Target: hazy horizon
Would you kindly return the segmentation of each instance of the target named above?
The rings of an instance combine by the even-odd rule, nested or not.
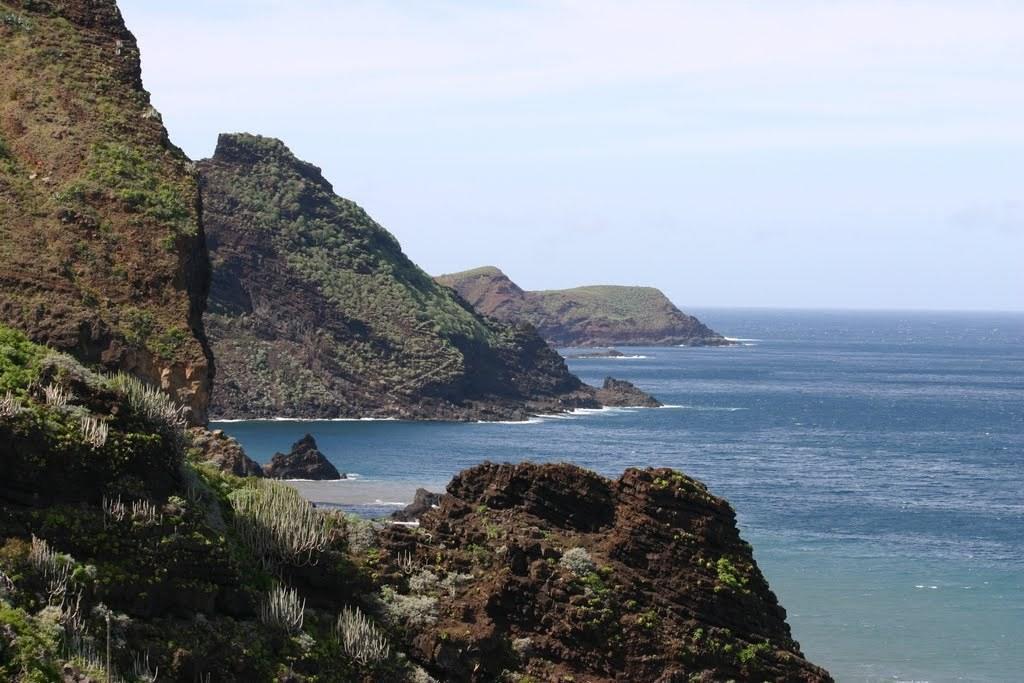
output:
[[[357,202],[399,239],[408,256],[433,275],[495,264],[526,289],[556,289],[591,284],[633,284],[659,287],[682,308],[766,308],[856,310],[1019,311],[1024,308],[1024,203],[1019,196],[1024,159],[1024,7],[1006,2],[665,3],[651,0],[626,5],[602,0],[507,3],[285,3],[278,0],[160,3],[125,0],[120,4],[142,51],[144,81],[175,143],[196,159],[211,155],[218,133],[244,131],[281,138],[298,156],[322,168],[338,193]]]

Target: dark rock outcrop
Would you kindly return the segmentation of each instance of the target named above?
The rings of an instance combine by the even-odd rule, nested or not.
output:
[[[645,407],[654,408],[661,407],[663,404],[651,395],[639,389],[630,382],[606,376],[602,388],[597,391],[597,398],[604,406],[613,407]]]
[[[211,431],[205,428],[197,427],[190,430],[191,438],[191,447],[197,451],[196,457],[199,461],[211,463],[221,471],[241,477],[260,477],[264,476],[262,467],[247,455],[241,445],[237,440],[229,436],[219,429]]]
[[[734,512],[727,502],[710,494],[704,485],[670,469],[629,469],[615,482],[571,465],[501,465],[486,463],[456,475],[436,508],[421,515],[419,534],[394,527],[384,540],[397,556],[409,555],[439,575],[473,576],[438,598],[437,623],[410,634],[410,656],[443,681],[492,681],[507,670],[532,680],[607,683],[614,681],[831,681],[827,672],[805,660],[785,620],[786,616],[737,531]]]
[[[615,349],[607,349],[609,350],[603,351],[580,353],[570,355],[566,358],[573,359],[591,359],[614,358],[621,358],[627,356],[624,353]]]
[[[289,454],[275,453],[270,463],[263,468],[265,476],[277,479],[335,480],[346,478],[345,474],[339,472],[335,466],[319,451],[313,435],[308,434],[292,445]]]
[[[221,135],[214,156],[201,162],[204,216],[213,266],[210,308],[205,320],[218,363],[218,381],[214,390],[213,413],[221,417],[396,417],[412,419],[477,420],[527,419],[528,414],[597,406],[593,391],[568,371],[563,359],[529,326],[509,325],[481,317],[449,289],[436,283],[403,254],[397,241],[354,203],[338,196],[317,167],[296,158],[281,141],[251,135]]]
[[[40,342],[111,370],[124,370],[159,386],[190,409],[193,423],[205,424],[212,375],[212,358],[206,343],[201,319],[209,283],[209,266],[199,211],[198,178],[191,162],[172,143],[141,82],[139,49],[113,0],[63,0],[59,2],[0,2],[0,165],[0,320]]]
[[[663,345],[718,346],[732,344],[695,318],[680,311],[660,290],[650,287],[622,286],[587,286],[564,290],[524,291],[498,269],[490,266],[468,271],[437,276],[437,281],[454,289],[480,313],[505,322],[529,322],[550,343],[559,347],[630,345]]]
[[[438,505],[442,494],[431,492],[423,488],[418,488],[415,492],[413,502],[401,510],[392,513],[391,518],[396,521],[409,522],[417,521],[421,515],[432,509]]]

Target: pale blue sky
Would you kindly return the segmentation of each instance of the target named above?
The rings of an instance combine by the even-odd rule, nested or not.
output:
[[[144,80],[174,139],[193,159],[210,155],[218,132],[247,131],[281,138],[301,157],[321,167],[340,195],[356,200],[397,237],[412,258],[433,274],[493,263],[528,289],[607,283],[657,285],[682,306],[763,306],[865,308],[1024,309],[1024,2],[859,2],[693,2],[561,0],[526,2],[403,2],[120,0],[124,13],[142,48]]]

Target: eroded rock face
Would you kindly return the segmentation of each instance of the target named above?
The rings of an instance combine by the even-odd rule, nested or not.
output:
[[[318,449],[314,437],[307,433],[303,438],[293,444],[289,454],[276,453],[269,464],[264,467],[264,472],[267,477],[279,479],[332,480],[345,479],[346,475],[339,472]]]
[[[620,380],[606,376],[602,388],[597,391],[597,398],[604,406],[613,407],[647,407],[654,408],[661,407],[663,404],[651,395],[644,392],[628,381]]]
[[[201,451],[200,460],[214,464],[221,471],[241,477],[260,477],[264,476],[262,467],[255,461],[248,457],[240,443],[220,430],[209,430],[205,428],[196,427],[190,430],[192,442],[191,447]]]
[[[670,469],[629,469],[615,482],[571,465],[501,465],[486,463],[461,473],[452,481],[438,508],[422,514],[418,533],[394,528],[384,538],[394,554],[406,553],[442,575],[473,576],[438,598],[436,624],[411,634],[411,655],[442,681],[490,681],[507,669],[545,681],[721,681],[725,680],[830,681],[828,673],[805,660],[785,620],[786,616],[737,531],[734,512],[727,502],[710,494],[704,485]]]
[[[209,282],[209,268],[199,211],[198,178],[190,161],[172,143],[142,84],[139,51],[113,0],[65,0],[57,2],[0,2],[0,12],[7,18],[0,25],[0,320],[27,333],[34,340],[111,370],[125,370],[159,386],[191,409],[192,422],[205,424],[212,377],[212,358],[207,347],[201,320]]]

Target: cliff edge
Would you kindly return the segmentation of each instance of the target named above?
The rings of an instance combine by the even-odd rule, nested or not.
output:
[[[559,347],[610,346],[617,345],[666,345],[711,346],[730,345],[729,341],[694,317],[681,312],[659,289],[648,287],[600,285],[561,290],[524,291],[498,268],[488,266],[467,271],[437,276],[436,281],[455,290],[480,313],[505,322],[528,322],[550,343]]]
[[[422,419],[524,419],[531,413],[597,406],[593,391],[569,372],[563,360],[528,326],[504,324],[478,315],[448,288],[438,285],[403,253],[397,240],[353,202],[338,196],[317,167],[298,159],[280,140],[245,134],[221,134],[214,156],[201,162],[204,216],[214,270],[206,325],[218,363],[218,381],[213,394],[213,414],[222,417],[396,417]]]
[[[128,371],[159,386],[191,409],[191,421],[205,423],[213,361],[205,342],[201,319],[210,275],[199,213],[198,179],[190,161],[171,142],[141,82],[139,50],[113,0],[65,0],[58,2],[0,2],[0,319],[39,342],[73,354],[85,362]]]

